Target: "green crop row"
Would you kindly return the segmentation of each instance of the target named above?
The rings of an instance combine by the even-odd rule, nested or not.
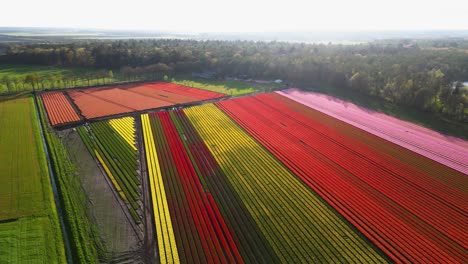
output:
[[[121,197],[128,205],[129,211],[136,223],[140,223],[141,219],[137,212],[139,210],[140,190],[139,186],[140,182],[137,176],[138,162],[137,163],[138,154],[118,132],[117,133],[107,121],[90,124],[88,127],[79,127],[78,131],[90,153],[96,158],[95,150],[105,164],[105,168],[109,170],[108,174],[116,189],[122,191]]]

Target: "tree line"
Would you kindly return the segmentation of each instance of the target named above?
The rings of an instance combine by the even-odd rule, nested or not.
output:
[[[115,70],[123,80],[157,79],[166,74],[180,74],[213,70],[220,79],[229,76],[262,79],[282,79],[291,84],[304,87],[332,87],[378,97],[391,102],[409,106],[426,111],[441,113],[455,119],[467,121],[468,94],[460,81],[468,81],[468,58],[467,41],[457,40],[456,46],[452,40],[434,42],[422,41],[384,41],[353,45],[239,41],[203,41],[172,39],[155,40],[77,41],[66,44],[45,44],[13,45],[7,46],[6,55],[0,57],[0,62],[45,65],[54,65]]]

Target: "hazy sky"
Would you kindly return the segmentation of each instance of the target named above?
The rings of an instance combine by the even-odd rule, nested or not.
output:
[[[1,2],[0,26],[28,26],[67,27],[141,29],[199,32],[214,31],[242,32],[269,31],[345,31],[380,30],[445,29],[468,29],[468,0],[388,0],[384,1],[374,0],[325,0],[321,1],[289,0],[276,1],[272,0],[190,0],[79,0],[72,1],[64,0],[7,1]]]

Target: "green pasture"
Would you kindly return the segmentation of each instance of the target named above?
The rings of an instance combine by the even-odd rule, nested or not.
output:
[[[283,84],[269,83],[259,83],[249,82],[237,80],[220,80],[212,79],[194,78],[190,76],[179,75],[170,79],[170,82],[178,84],[197,88],[225,94],[235,96],[241,95],[248,94],[261,91],[270,91],[284,87]]]
[[[42,145],[37,117],[32,98],[28,96],[4,101],[0,100],[0,227],[0,263],[65,263],[65,253],[51,186],[44,150]]]

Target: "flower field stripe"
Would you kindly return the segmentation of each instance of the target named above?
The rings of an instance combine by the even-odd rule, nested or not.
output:
[[[135,140],[135,133],[134,118],[130,117],[126,117],[122,118],[109,120],[109,123],[125,140],[135,151],[137,150]]]
[[[430,182],[431,178],[415,169],[400,163],[374,150],[359,142],[327,128],[319,123],[309,119],[305,120],[309,124],[297,122],[302,116],[298,113],[293,113],[294,117],[286,115],[288,108],[275,109],[282,105],[274,100],[262,107],[262,103],[268,102],[268,95],[260,95],[255,97],[244,98],[230,102],[242,102],[242,106],[248,111],[257,110],[257,118],[264,117],[266,122],[274,119],[274,124],[270,124],[272,129],[276,129],[299,139],[315,149],[337,164],[358,177],[375,190],[383,194],[413,214],[448,236],[462,246],[466,246],[466,237],[462,230],[468,227],[464,220],[466,215],[467,206],[464,201],[468,198],[467,194],[457,193],[457,189],[439,190],[445,186],[437,182],[432,186],[425,184]],[[431,191],[427,191],[429,187],[433,187]]]
[[[144,136],[144,138],[149,170],[151,192],[152,196],[153,208],[155,214],[156,228],[160,260],[161,263],[180,263],[180,261],[178,253],[168,205],[161,173],[157,154],[155,150],[151,127],[149,123],[149,119],[147,114],[141,116]]]
[[[179,177],[182,184],[182,190],[185,194],[188,202],[188,207],[192,214],[195,223],[195,227],[200,237],[202,246],[206,257],[208,262],[220,261],[217,254],[215,252],[215,247],[210,239],[209,240],[210,235],[205,224],[204,226],[204,222],[201,213],[195,200],[193,191],[188,185],[186,178],[189,177],[184,170],[184,166],[178,158],[173,146],[171,146],[173,142],[170,141],[171,135],[166,135],[166,132],[164,129],[164,124],[162,118],[158,115],[161,120],[162,128],[168,144],[170,153],[175,165],[174,169],[176,173],[175,177]]]
[[[82,91],[75,90],[73,91],[69,91],[67,92],[77,106],[80,110],[83,116],[89,119],[94,118],[110,115],[122,113],[126,113],[131,112],[135,110],[128,107],[123,106],[110,102],[101,99],[93,96]]]
[[[225,97],[225,94],[218,93],[199,89],[176,84],[160,82],[154,83],[132,84],[81,89],[70,91],[66,91],[84,117],[90,119],[114,115],[167,107],[182,104],[223,97]],[[51,116],[55,122],[61,122],[62,119],[67,120],[63,115],[69,113],[55,110]],[[75,113],[73,107],[67,102],[71,110],[69,114]]]
[[[328,138],[326,148],[322,149],[321,153],[329,152],[328,157],[346,168],[358,176],[375,189],[382,193],[424,221],[431,225],[462,246],[466,248],[466,234],[462,231],[467,228],[466,217],[467,206],[465,202],[468,196],[456,189],[450,188],[438,182],[431,182],[432,178],[410,167],[400,163],[385,155],[351,138],[342,135],[322,125],[314,120],[306,119],[301,114],[291,111],[275,101],[270,101],[269,106],[264,114],[268,114],[277,111],[287,118],[282,120],[277,114],[275,120],[284,124],[291,120],[302,120],[306,122],[301,124],[308,128],[306,136],[296,133],[302,130],[297,126],[289,132],[301,138],[311,146],[318,141],[319,137]],[[356,170],[354,166],[349,166],[353,159],[358,163],[364,166],[366,170]],[[258,102],[268,103],[268,95],[258,95]],[[313,137],[314,142],[305,139],[320,130],[317,135]],[[334,144],[338,144],[342,149],[331,150]],[[378,179],[373,179],[372,175],[379,175]],[[348,156],[345,151],[352,153]],[[333,155],[339,153],[341,155]]]
[[[214,195],[217,199],[217,204],[223,213],[223,219],[226,221],[227,229],[233,231],[232,235],[236,245],[238,245],[243,257],[246,262],[267,263],[274,263],[278,262],[277,257],[273,250],[243,203],[239,196],[235,191],[213,156],[190,122],[185,114],[182,110],[176,110],[171,113],[175,124],[180,123],[179,128],[179,135],[185,138],[184,144],[187,151],[193,159],[192,163],[196,165],[201,172],[200,178],[204,181],[209,191],[208,197],[211,203],[214,203]]]
[[[198,214],[201,228],[199,230],[209,243],[210,248],[213,258],[217,261],[226,262],[227,259],[230,263],[235,262],[226,240],[223,235],[219,236],[221,230],[218,223],[209,217],[214,215],[210,207],[206,207],[207,201],[206,196],[196,174],[191,162],[183,148],[183,145],[177,133],[176,129],[167,112],[161,112],[157,114],[161,119],[174,159],[179,164],[177,167],[181,180],[186,182],[185,193],[192,197],[192,204],[191,208]]]
[[[394,257],[394,259],[409,261],[402,255],[398,251],[394,252],[389,251],[390,247],[386,240],[381,240],[379,234],[370,229],[369,230],[365,228],[366,225],[365,218],[356,217],[356,216],[346,208],[350,205],[345,205],[333,198],[336,197],[329,194],[319,185],[314,185],[315,182],[310,181],[308,178],[300,178],[306,183],[314,189],[319,194],[341,214],[354,224],[357,229],[367,236],[387,254]],[[318,172],[315,170],[305,170],[299,166],[291,159],[284,159],[281,155],[282,153],[273,148],[270,148],[267,141],[265,141],[260,137],[256,137],[255,132],[248,130],[253,136],[275,155],[280,158],[281,161],[300,177],[304,175],[314,175]],[[311,168],[315,167],[320,168],[312,161],[315,159],[310,160],[302,153],[298,146],[294,145],[293,141],[289,141],[287,137],[282,138],[271,135],[272,138],[276,139],[276,142],[281,142],[281,145],[288,145],[288,152],[295,160],[299,159],[305,162],[311,162]],[[353,193],[342,195],[348,199],[357,199],[357,192],[351,192]],[[342,190],[354,190],[348,186],[347,186]],[[242,121],[234,119],[241,125]],[[378,219],[383,223],[386,219]],[[226,114],[230,111],[225,110]],[[369,209],[365,211],[368,213]]]
[[[326,191],[332,193],[338,186],[350,186],[345,189],[357,188],[353,195],[362,193],[369,211],[373,210],[370,202],[376,202],[375,209],[380,215],[368,215],[375,224],[380,224],[376,218],[392,212],[396,222],[401,224],[394,226],[403,229],[397,233],[412,232],[415,238],[421,239],[421,245],[415,245],[406,238],[390,232],[387,227],[381,225],[379,230],[388,236],[378,241],[377,233],[369,237],[395,260],[401,260],[401,244],[414,249],[407,249],[405,257],[415,257],[422,261],[431,261],[431,257],[449,259],[463,258],[464,236],[463,210],[456,210],[451,204],[444,202],[405,178],[412,176],[395,167],[399,164],[379,160],[383,166],[377,164],[375,159],[380,154],[349,138],[342,137],[338,131],[331,131],[325,136],[326,130],[322,127],[322,134],[316,131],[321,124],[308,121],[314,126],[308,126],[296,120],[302,116],[298,113],[294,116],[287,116],[287,108],[280,108],[281,104],[277,101],[268,100],[268,95],[260,95],[255,98],[244,98],[222,102],[217,104],[222,108],[242,126],[246,129],[284,162],[306,182],[324,197],[339,197],[335,195],[325,195]],[[302,156],[304,160],[293,167],[291,162]],[[425,207],[434,206],[443,213],[429,211]],[[348,196],[339,203],[356,201]],[[320,178],[326,175],[336,175],[333,179],[327,178]],[[429,256],[423,255],[422,252],[434,252]],[[317,186],[313,181],[323,183],[322,187]],[[386,188],[387,183],[398,188]],[[417,175],[418,171],[405,168]],[[350,207],[361,210],[357,204]],[[394,172],[387,167],[397,170],[400,174]],[[364,233],[371,234],[373,230],[368,230]],[[301,168],[302,172],[297,170],[297,165]],[[332,205],[337,202],[328,200]],[[379,176],[380,181],[372,177]],[[390,241],[394,241],[390,245],[386,243]],[[446,255],[449,251],[453,256]],[[421,173],[420,177],[427,177]],[[386,251],[393,246],[390,252]],[[255,110],[256,115],[251,114]],[[311,175],[315,176],[312,181]],[[320,190],[323,186],[324,192]],[[348,217],[352,214],[347,213]]]
[[[262,166],[266,168],[268,168],[268,166],[262,163],[262,165],[258,164],[255,164],[255,168],[261,168]],[[308,243],[315,242],[316,242],[312,237],[314,236],[308,238]],[[277,182],[278,186],[277,188],[281,188],[283,186],[282,182]],[[336,253],[334,254],[327,254],[325,255],[326,257],[330,256],[334,257],[336,254]],[[270,183],[266,184],[261,186],[267,186],[272,184]],[[323,246],[319,243],[319,244],[316,245],[319,247]],[[295,187],[292,187],[285,190],[290,190]],[[281,199],[282,196],[278,196],[280,197],[274,197],[278,199],[279,198]],[[313,259],[310,257],[305,257],[308,259]],[[270,201],[274,203],[276,201],[274,200]],[[304,232],[306,230],[301,230],[301,232]],[[282,210],[278,208],[277,210]],[[213,115],[210,116],[210,117],[211,118]],[[220,121],[218,120],[217,120],[218,122]],[[276,175],[276,173],[273,174]],[[254,161],[249,161],[252,162]],[[239,154],[241,154],[240,152]],[[258,177],[257,179],[259,179]],[[310,217],[312,217],[311,215]],[[321,227],[320,225],[319,227]],[[295,249],[297,249],[296,247]]]
[[[285,236],[284,241],[281,246],[278,241],[280,239],[272,239],[272,236],[276,234],[285,233],[280,231],[281,229],[275,230],[279,227],[276,225],[271,226],[262,222],[257,222],[262,229],[264,233],[272,244],[277,253],[284,263],[289,259],[294,259],[294,254],[298,254],[300,259],[307,259],[299,254],[297,250],[302,247],[295,247],[289,244],[290,239]],[[238,168],[232,164],[230,160],[225,160],[219,159],[218,162],[222,167],[225,162],[232,166],[231,168],[227,167],[225,169],[224,167],[225,171],[231,169],[235,169],[235,171],[228,171],[225,173],[236,175],[243,175],[237,171]],[[243,201],[249,206],[253,203],[258,202],[259,204],[256,210],[260,209],[266,214],[268,214],[268,210],[262,202],[266,197],[260,197],[263,199],[256,199],[252,201]],[[216,116],[205,108],[203,112],[210,116],[212,119]],[[281,250],[277,248],[286,244],[291,250]],[[190,108],[185,110],[190,119],[192,112],[193,108]],[[247,186],[248,192],[253,193],[257,192],[251,188],[255,187],[253,186]],[[251,214],[255,215],[259,215],[261,211],[251,210]],[[208,126],[207,128],[209,134],[214,133]],[[196,126],[198,131],[201,132],[203,138],[203,132],[199,129],[201,128]],[[223,121],[218,119],[216,123],[221,125],[220,121]],[[199,124],[193,120],[191,120],[194,125]],[[237,137],[233,137],[233,139],[238,141],[240,143]],[[224,149],[220,149],[219,152],[224,152]],[[218,144],[213,143],[213,145],[218,147]],[[267,202],[273,202],[272,199]],[[280,208],[274,208],[275,211]],[[237,153],[241,155],[244,153]],[[270,204],[275,205],[274,202]],[[243,180],[240,177],[239,180]],[[291,231],[290,234],[294,234]],[[286,227],[286,225],[281,225]],[[232,185],[236,186],[235,184]]]
[[[178,133],[178,139],[183,145],[187,154],[187,157],[197,173],[197,175],[193,175],[194,181],[198,187],[201,197],[205,206],[205,210],[207,211],[225,252],[227,255],[230,262],[242,263],[243,259],[238,249],[237,245],[234,241],[235,233],[231,233],[231,229],[227,227],[217,205],[212,198],[211,194],[206,192],[203,188],[207,188],[207,182],[202,186],[201,184],[202,176],[206,175],[207,171],[204,163],[197,163],[194,157],[194,153],[198,154],[198,151],[190,151],[187,141],[190,141],[192,135],[184,132],[180,121],[176,116],[176,112],[172,111],[169,114],[174,125]],[[184,112],[178,111],[179,114]],[[182,136],[184,140],[180,140]],[[229,206],[233,206],[231,203]],[[236,211],[235,213],[241,213]]]
[[[262,121],[257,121],[256,120],[255,125],[258,126],[258,123]],[[247,110],[245,110],[245,113],[249,113],[249,111]],[[273,126],[273,130],[276,132],[275,128]],[[282,134],[285,132],[281,133],[283,132],[279,132],[278,133]],[[258,106],[256,109],[258,110]],[[359,182],[356,183],[359,184]],[[258,116],[260,115],[255,115]],[[350,181],[352,180],[351,178]],[[412,219],[408,220],[409,221]],[[276,129],[278,129],[277,127]],[[401,215],[401,212],[400,213]]]
[[[198,99],[194,97],[183,95],[172,92],[168,92],[163,90],[155,89],[152,88],[147,86],[138,86],[127,90],[143,95],[161,100],[168,102],[172,104],[180,104],[198,101],[200,99]]]
[[[122,180],[127,183],[125,184],[129,189],[134,199],[139,199],[137,194],[138,190],[138,181],[136,177],[136,167],[131,167],[136,165],[136,156],[133,156],[133,153],[129,153],[124,151],[121,146],[127,143],[121,144],[116,144],[117,142],[114,137],[110,137],[111,135],[107,126],[103,124],[96,123],[91,125],[92,132],[97,139],[96,142],[99,148],[107,157],[107,161],[116,172],[121,175]],[[132,160],[133,165],[125,161],[129,161]]]
[[[196,224],[188,203],[186,196],[183,190],[182,183],[176,173],[175,164],[170,152],[160,121],[155,114],[150,114],[150,121],[156,146],[156,151],[158,152],[159,162],[168,200],[168,204],[172,219],[174,219],[174,226],[179,255],[181,262],[187,262],[200,263],[207,262],[207,257],[204,252],[202,244],[202,240],[196,228]]]
[[[231,250],[233,255],[234,255],[237,263],[243,263],[242,258],[239,251],[238,252],[237,246],[233,240],[231,233],[226,224],[218,209],[218,207],[212,196],[208,192],[207,196],[207,201],[205,206],[206,206],[210,215],[211,220],[216,223],[214,224],[217,230],[218,236],[227,241],[223,243],[225,250]],[[232,255],[230,261],[234,261],[234,257]],[[225,244],[227,242],[229,246]]]
[[[308,188],[304,185],[275,159],[217,108],[211,104],[184,109],[184,111],[199,133],[247,207],[253,217],[280,259],[283,263],[298,262],[370,262],[380,263],[386,261],[372,247],[364,241],[331,210]]]
[[[287,125],[300,126],[310,132],[305,136],[297,133],[300,129],[288,130],[293,134],[304,139],[314,134],[318,135],[332,144],[338,145],[352,155],[347,157],[350,158],[358,157],[366,169],[365,173],[369,173],[372,168],[377,175],[379,169],[388,178],[385,178],[385,184],[400,190],[411,188],[411,199],[404,199],[403,202],[410,200],[416,202],[414,197],[422,197],[421,202],[427,204],[420,204],[420,208],[431,207],[436,207],[437,204],[441,205],[440,212],[442,217],[450,218],[455,216],[451,211],[454,210],[462,214],[466,214],[468,207],[465,201],[468,199],[468,195],[456,188],[453,188],[406,164],[400,162],[392,157],[381,152],[353,138],[341,133],[319,122],[293,110],[288,106],[284,105],[270,97],[268,93],[250,98],[252,103],[263,103],[267,108],[264,114],[277,113],[273,115],[276,121]],[[328,155],[333,159],[337,155]],[[317,141],[317,136],[312,139]],[[246,102],[246,106],[252,105]],[[382,176],[378,180],[384,180]],[[331,145],[327,145],[327,150],[330,146]],[[403,190],[403,194],[407,194]]]
[[[468,175],[468,142],[436,133],[428,129],[382,114],[363,109],[351,103],[347,102],[325,95],[314,93],[307,93],[292,89],[279,92],[281,94],[308,106],[367,131],[394,143],[409,149]]]
[[[417,155],[412,151],[378,137],[375,135],[353,126],[351,126],[345,122],[334,118],[319,111],[312,108],[308,107],[289,98],[276,93],[270,93],[269,96],[289,106],[289,107],[297,112],[302,113],[312,119],[319,121],[328,126],[360,141],[377,150],[403,162],[422,171],[433,178],[453,188],[460,190],[465,193],[468,192],[468,187],[464,182],[464,174],[421,155]]]

